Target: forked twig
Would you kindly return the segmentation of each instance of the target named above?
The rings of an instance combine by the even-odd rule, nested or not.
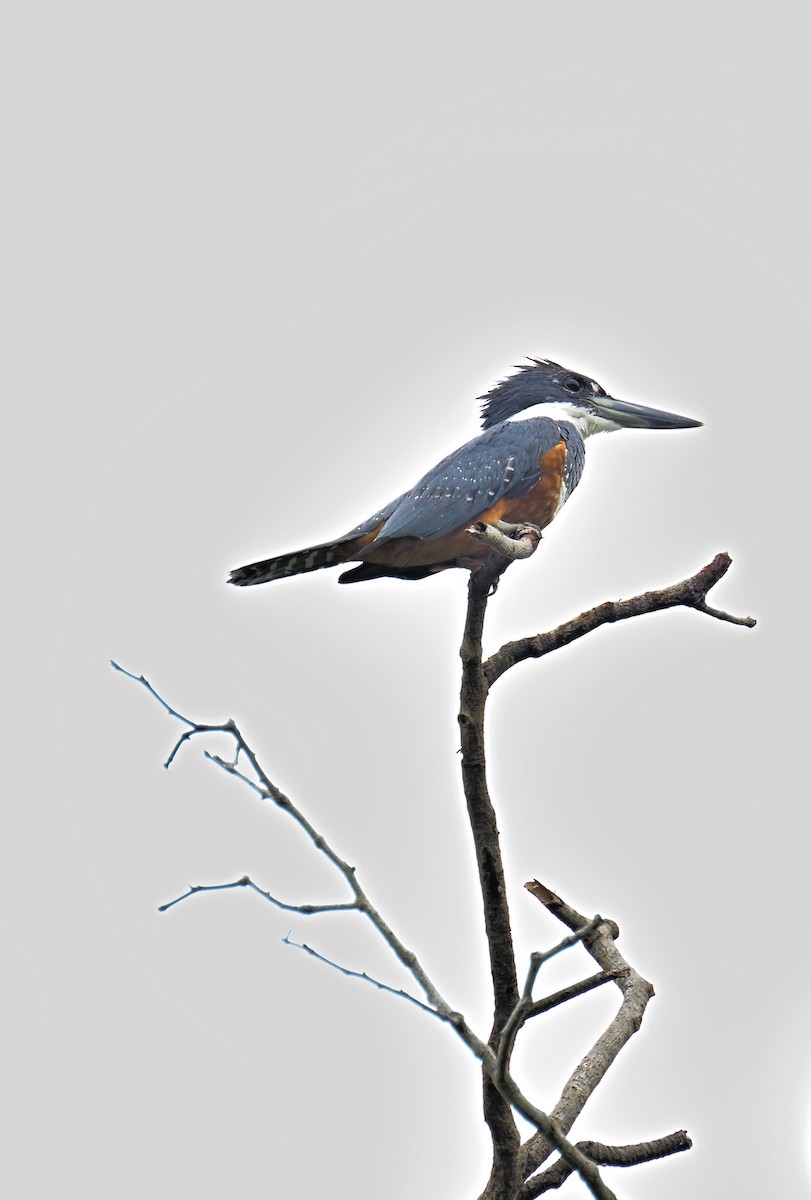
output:
[[[676,606],[689,607],[720,620],[752,627],[755,619],[736,617],[708,605],[707,594],[729,569],[730,557],[722,553],[688,580],[626,600],[602,604],[551,631],[505,644],[483,663],[480,643],[488,599],[511,560],[532,554],[540,541],[540,529],[498,523],[470,527],[470,536],[500,552],[471,574],[466,625],[461,649],[462,679],[459,720],[462,748],[462,773],[482,892],[494,998],[494,1022],[487,1044],[473,1032],[462,1014],[444,999],[414,953],[397,937],[361,887],[356,872],[267,775],[235,722],[198,724],[169,705],[143,675],[136,676],[113,662],[113,668],[141,685],[184,728],[163,765],[169,769],[184,744],[203,733],[230,736],[235,750],[232,761],[205,749],[206,758],[284,812],[301,828],[316,849],[327,858],[349,889],[352,899],[323,904],[295,904],[283,901],[245,876],[228,883],[189,886],[186,892],[160,906],[163,912],[199,893],[247,888],[281,910],[305,916],[359,911],[368,920],[423,993],[424,999],[338,963],[288,935],[282,940],[335,970],[403,999],[452,1026],[482,1064],[484,1076],[484,1111],[493,1141],[493,1172],[481,1200],[529,1200],[557,1187],[575,1170],[597,1200],[615,1200],[597,1166],[627,1166],[689,1149],[690,1141],[683,1130],[655,1141],[620,1147],[568,1139],[568,1132],[624,1045],[638,1029],[654,989],[625,960],[616,947],[617,925],[598,916],[589,920],[536,880],[525,887],[572,932],[550,950],[533,954],[523,989],[519,994],[496,816],[487,787],[484,748],[484,708],[491,684],[519,662],[545,655],[606,624]],[[511,1075],[510,1062],[517,1035],[527,1020],[611,981],[623,996],[617,1014],[572,1074],[555,1106],[547,1113],[531,1103]],[[547,959],[581,942],[600,968],[597,974],[535,1001],[532,994],[539,970]],[[512,1110],[522,1113],[537,1129],[521,1146]],[[538,1170],[555,1149],[562,1158],[544,1171]]]
[[[687,607],[720,620],[751,628],[757,624],[754,617],[736,617],[710,606],[706,599],[707,593],[726,575],[732,560],[727,553],[719,553],[712,561],[691,577],[664,588],[647,592],[626,600],[604,602],[547,632],[505,643],[484,664],[484,677],[489,687],[507,671],[519,663],[531,658],[539,658],[567,645],[604,625],[675,607]]]

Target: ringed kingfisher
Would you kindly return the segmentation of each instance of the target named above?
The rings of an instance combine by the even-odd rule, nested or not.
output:
[[[597,382],[547,359],[531,359],[481,397],[483,432],[440,461],[408,490],[343,536],[325,543],[239,567],[230,573],[229,583],[248,586],[350,562],[360,563],[338,577],[343,584],[385,577],[417,580],[455,566],[475,570],[496,551],[474,540],[466,531],[472,522],[532,524],[543,530],[552,520],[580,481],[585,459],[584,439],[595,433],[625,428],[672,429],[700,427],[700,421],[612,398]]]

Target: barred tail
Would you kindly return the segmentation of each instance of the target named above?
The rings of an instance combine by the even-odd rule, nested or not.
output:
[[[289,576],[306,573],[344,562],[351,557],[354,550],[367,539],[354,538],[308,548],[243,566],[234,570],[230,574],[228,582],[237,586],[250,586]]]

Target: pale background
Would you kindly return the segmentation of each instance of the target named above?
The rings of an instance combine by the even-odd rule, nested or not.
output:
[[[485,1181],[488,1159],[476,1063],[439,1023],[280,944],[287,929],[350,966],[402,980],[370,937],[347,918],[292,919],[244,892],[200,897],[161,916],[155,908],[193,883],[229,881],[246,872],[294,902],[344,896],[285,822],[187,749],[169,776],[160,767],[178,729],[108,659],[145,674],[177,707],[205,721],[237,718],[271,774],[359,869],[370,894],[479,1032],[487,1032],[486,967],[456,759],[455,699],[465,576],[340,588],[332,572],[245,592],[224,586],[229,567],[344,532],[477,430],[477,396],[526,355],[547,355],[594,376],[615,395],[704,419],[702,431],[622,434],[591,441],[583,484],[530,563],[512,567],[491,609],[487,645],[546,628],[596,602],[682,579],[725,548],[735,561],[714,602],[760,620],[754,633],[679,611],[605,630],[542,664],[525,664],[493,690],[489,747],[520,960],[560,935],[520,884],[536,875],[583,911],[617,919],[624,952],[658,989],[643,1026],[574,1132],[621,1143],[688,1128],[696,1150],[665,1163],[607,1175],[622,1198],[808,1196],[811,1152],[805,670],[806,501],[809,225],[807,12],[794,5],[505,4],[485,16],[464,5],[73,4],[16,6],[2,33],[4,354],[6,722],[3,935],[3,1192],[18,1197],[264,1196],[468,1200]],[[536,1024],[516,1070],[535,1102],[547,1104],[617,1004],[607,988]],[[591,972],[590,959],[577,951],[545,972],[544,990]]]

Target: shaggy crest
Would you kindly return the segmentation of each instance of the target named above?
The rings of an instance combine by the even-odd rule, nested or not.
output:
[[[489,391],[478,399],[482,400],[481,418],[483,427],[488,428],[515,415],[520,412],[537,404],[551,402],[558,399],[572,399],[564,387],[564,381],[573,379],[590,387],[592,381],[551,360],[530,357],[528,362],[516,365],[515,373],[500,381]]]

